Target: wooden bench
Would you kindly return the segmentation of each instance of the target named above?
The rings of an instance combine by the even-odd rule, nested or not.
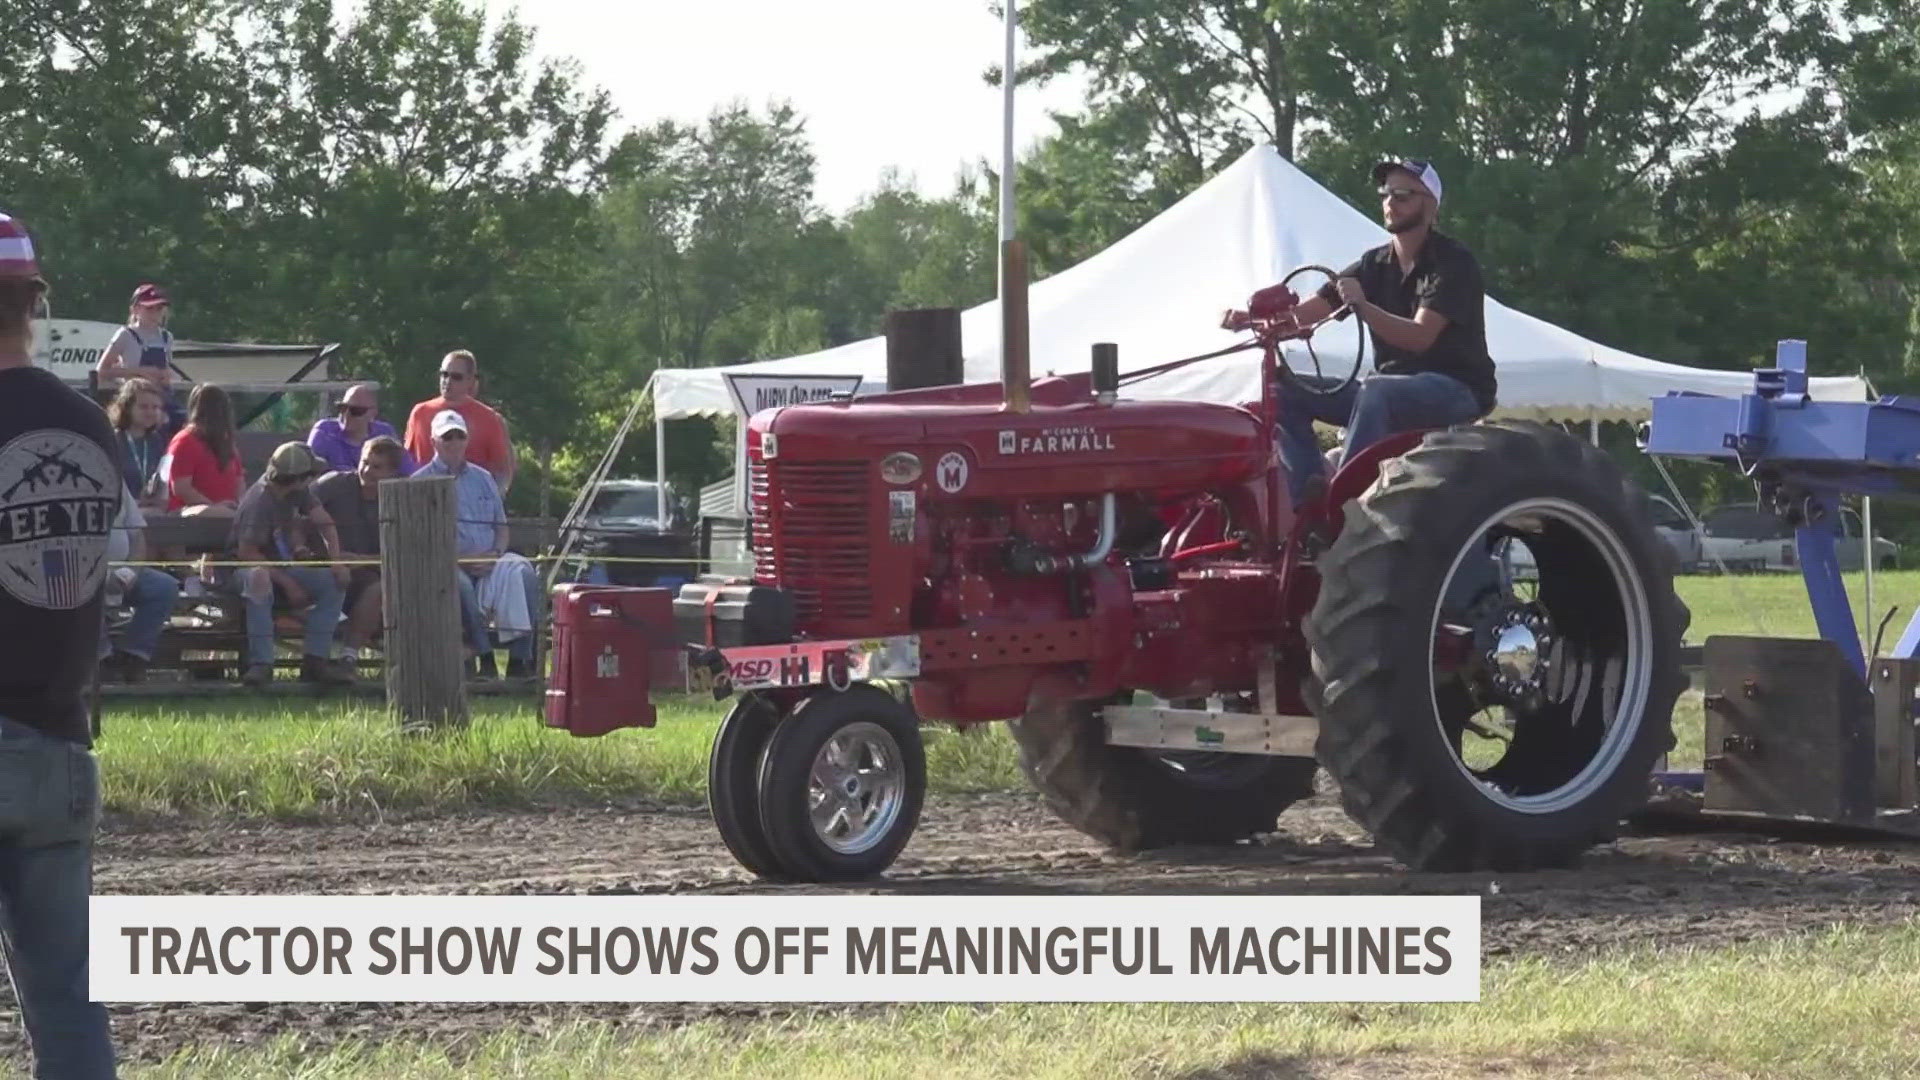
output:
[[[226,589],[204,584],[199,595],[180,594],[168,627],[163,631],[148,672],[163,675],[175,671],[185,681],[238,683],[246,665],[246,634],[244,600]],[[150,514],[146,534],[149,552],[186,551],[190,566],[174,568],[175,576],[186,576],[202,556],[215,562],[224,560],[232,518],[207,515]],[[304,634],[303,613],[275,608],[276,672],[297,672],[301,661],[299,643]],[[509,548],[533,559],[549,549],[558,535],[558,522],[552,519],[509,519]],[[362,653],[357,666],[362,679],[379,680],[385,664],[376,644]],[[543,625],[535,630],[535,657],[544,655],[547,631]],[[117,641],[119,625],[126,621],[110,613],[110,640]]]

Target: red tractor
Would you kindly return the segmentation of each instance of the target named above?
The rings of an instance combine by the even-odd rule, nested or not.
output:
[[[1263,352],[1263,400],[1245,405],[1125,399],[1112,346],[1096,346],[1089,374],[909,391],[760,412],[748,424],[753,580],[702,580],[669,602],[666,591],[566,588],[556,595],[556,666],[547,722],[583,734],[654,722],[652,708],[633,696],[680,673],[736,699],[711,748],[710,808],[724,842],[750,872],[775,880],[846,881],[884,872],[915,831],[927,783],[920,724],[1008,721],[1027,775],[1061,819],[1117,850],[1236,842],[1265,832],[1328,771],[1348,813],[1405,866],[1422,870],[1522,869],[1564,864],[1609,834],[1646,797],[1654,764],[1672,744],[1671,707],[1684,686],[1679,641],[1688,619],[1643,493],[1599,450],[1555,427],[1492,421],[1392,437],[1340,463],[1321,494],[1294,513],[1274,443],[1278,394],[1329,392],[1294,376],[1279,349],[1292,327],[1290,282],[1305,266],[1233,319]]]

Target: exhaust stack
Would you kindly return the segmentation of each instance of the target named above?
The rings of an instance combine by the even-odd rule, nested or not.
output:
[[[1028,274],[1026,253],[1022,242],[1016,238],[1002,242],[1002,367],[1003,401],[1006,411],[1025,414],[1030,411],[1030,376],[1027,296]]]

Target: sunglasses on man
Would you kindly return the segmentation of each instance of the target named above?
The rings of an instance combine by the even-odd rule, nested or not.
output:
[[[468,377],[466,373],[457,371],[440,370],[439,377],[445,381],[463,381]]]
[[[368,415],[372,410],[372,406],[360,405],[350,405],[342,403],[339,407],[339,411],[346,415],[357,418]]]
[[[447,432],[439,436],[440,441],[453,441],[458,440],[462,441],[466,440],[468,436],[465,432],[455,430]]]
[[[1396,202],[1404,201],[1425,194],[1422,189],[1400,186],[1382,186],[1378,190],[1381,197],[1391,199]]]

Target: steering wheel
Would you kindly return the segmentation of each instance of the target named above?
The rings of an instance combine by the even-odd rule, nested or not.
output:
[[[1323,387],[1317,383],[1328,378],[1312,344],[1312,333],[1321,326],[1352,310],[1350,305],[1343,301],[1324,318],[1310,325],[1300,327],[1299,332],[1273,337],[1272,344],[1291,337],[1303,341],[1314,368],[1315,381],[1310,382],[1294,371],[1283,356],[1276,355],[1278,369],[1291,388],[1299,392],[1324,396],[1332,396],[1343,392],[1358,379],[1365,356],[1367,330],[1363,320],[1355,317],[1356,346],[1352,366],[1343,379]],[[1302,273],[1317,272],[1332,282],[1338,281],[1338,274],[1323,266],[1307,264],[1290,271],[1279,284],[1286,286]]]

